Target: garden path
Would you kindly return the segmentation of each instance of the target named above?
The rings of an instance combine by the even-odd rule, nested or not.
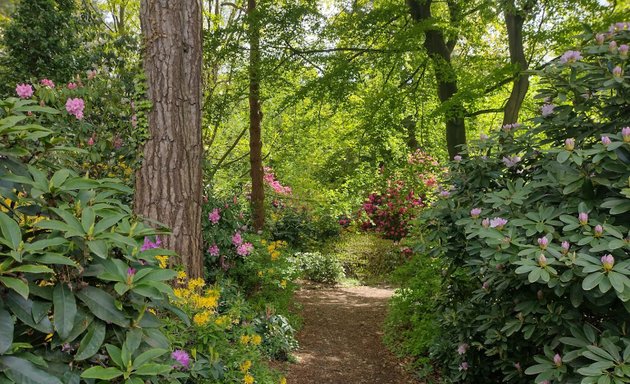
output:
[[[304,324],[298,336],[300,347],[295,355],[299,361],[288,368],[287,382],[291,384],[412,384],[417,382],[406,373],[401,364],[386,348],[382,342],[382,331],[388,300],[393,293],[393,289],[362,286],[354,287],[324,287],[304,286],[297,294],[297,300],[303,307],[302,313]]]

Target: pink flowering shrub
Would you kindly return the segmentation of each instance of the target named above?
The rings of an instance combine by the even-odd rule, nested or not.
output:
[[[629,82],[610,71],[618,66],[626,73],[630,64],[615,48],[630,41],[629,23],[613,25],[609,33],[590,37],[578,53],[572,52],[548,67],[543,74],[544,92],[539,98],[554,106],[545,110],[526,125],[502,129],[497,126],[489,136],[469,145],[462,160],[452,163],[446,183],[452,187],[447,198],[440,199],[421,214],[418,229],[408,237],[416,240],[416,253],[392,312],[397,316],[388,320],[388,337],[406,346],[408,352],[419,358],[433,357],[427,364],[439,368],[446,381],[469,383],[609,383],[627,381],[628,375],[622,367],[626,367],[630,342],[625,325],[630,313],[630,109],[622,107],[630,104]],[[406,338],[422,341],[412,346],[404,343]]]

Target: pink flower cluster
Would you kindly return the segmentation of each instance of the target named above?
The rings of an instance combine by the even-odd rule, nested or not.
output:
[[[210,255],[215,257],[218,256],[219,256],[219,252],[220,252],[219,248],[217,244],[213,244],[213,245],[209,247],[208,251]]]
[[[144,251],[152,249],[159,248],[162,244],[161,240],[157,237],[155,242],[152,242],[148,237],[144,237],[144,242],[141,248],[141,251]]]
[[[569,63],[573,63],[578,61],[582,59],[581,53],[579,51],[575,51],[569,50],[564,53],[560,58],[560,62],[564,64]]]
[[[83,99],[79,98],[68,98],[65,106],[68,113],[75,116],[78,120],[80,120],[84,117],[83,112],[85,105]]]
[[[53,81],[48,79],[42,79],[41,81],[40,79],[40,84],[43,86],[51,88],[55,88],[55,85]]]
[[[18,84],[16,87],[16,94],[21,98],[26,99],[32,97],[34,93],[33,87],[31,85],[27,84]]]
[[[253,250],[254,248],[252,244],[248,242],[243,242],[243,240],[240,232],[236,232],[232,237],[232,242],[236,248],[236,253],[241,256],[246,256],[250,254]]]
[[[217,224],[219,221],[221,217],[220,214],[220,209],[218,208],[214,208],[208,217],[212,224]]]
[[[270,167],[264,167],[264,175],[263,179],[265,183],[271,187],[275,192],[279,194],[288,195],[292,193],[292,189],[287,186],[282,186],[278,180],[276,179],[275,175]]]

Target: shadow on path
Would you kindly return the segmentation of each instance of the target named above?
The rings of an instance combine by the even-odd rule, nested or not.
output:
[[[297,293],[297,299],[303,306],[304,325],[298,336],[300,347],[296,354],[299,363],[290,365],[287,379],[289,384],[410,384],[418,383],[405,373],[399,362],[386,349],[382,342],[382,328],[387,308],[387,302],[393,293],[393,289],[363,287],[303,289]]]

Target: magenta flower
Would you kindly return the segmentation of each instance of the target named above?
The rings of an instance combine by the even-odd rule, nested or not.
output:
[[[457,351],[459,355],[462,355],[466,353],[469,347],[470,346],[466,343],[459,344]]]
[[[232,243],[236,246],[240,246],[243,242],[243,240],[240,232],[236,232],[232,237]]]
[[[41,81],[40,79],[40,84],[46,87],[53,88],[55,88],[55,85],[52,80],[46,79],[42,79]]]
[[[615,53],[617,52],[617,44],[614,40],[609,43],[609,52],[614,54]]]
[[[579,51],[575,51],[569,50],[570,51],[566,51],[562,56],[561,55],[560,62],[564,64],[569,63],[573,63],[578,61],[582,59],[581,53]]]
[[[490,227],[495,228],[499,230],[503,229],[503,228],[508,222],[508,220],[500,217],[496,217],[490,220]]]
[[[603,227],[599,224],[595,226],[594,231],[594,236],[597,237],[601,237],[603,233]]]
[[[482,211],[482,209],[480,208],[473,208],[470,212],[471,217],[476,219],[477,218],[479,217]]]
[[[549,241],[546,237],[540,237],[542,238],[538,238],[537,241],[539,245],[540,248],[544,250],[545,249],[547,248]]]
[[[596,33],[595,39],[597,43],[597,44],[601,45],[603,44],[605,39],[605,35],[602,33],[598,33],[597,35]]]
[[[469,367],[469,364],[466,362],[462,362],[459,367],[459,370],[462,371],[467,371]]]
[[[609,137],[604,135],[604,136],[601,137],[601,143],[605,146],[607,146],[611,144],[611,141]]]
[[[544,104],[541,108],[541,113],[543,117],[546,117],[552,114],[556,105],[549,103],[546,104]]]
[[[152,249],[159,248],[161,244],[161,242],[159,238],[156,238],[156,242],[155,243],[151,241],[148,237],[144,237],[144,242],[141,248],[141,251],[146,251]]]
[[[25,99],[32,97],[32,96],[34,92],[33,87],[29,84],[18,84],[16,87],[16,93],[20,98]]]
[[[618,49],[620,57],[624,60],[628,58],[629,46],[625,44],[622,45],[618,47],[620,48]]]
[[[565,149],[568,151],[573,151],[575,147],[575,139],[571,138],[569,138],[565,140]]]
[[[544,254],[541,253],[538,259],[538,264],[540,267],[544,267],[547,266],[547,259]]]
[[[76,83],[72,82],[71,82],[67,84],[67,88],[70,90],[73,90],[77,88],[79,86]]]
[[[589,219],[588,213],[580,212],[578,216],[578,219],[581,225],[585,225],[588,223],[588,219]]]
[[[244,243],[238,246],[236,251],[238,255],[243,256],[247,256],[253,250],[253,246],[252,244],[248,242],[249,243]]]
[[[462,160],[462,156],[458,155],[454,156],[453,160],[456,162],[460,162]]]
[[[484,228],[488,228],[490,225],[490,220],[487,218],[486,218],[482,220],[482,225]]]
[[[615,261],[614,257],[610,254],[606,254],[608,255],[602,256],[600,260],[605,271],[609,271],[612,270],[614,265]]]
[[[219,252],[220,252],[219,248],[217,244],[213,244],[213,245],[209,247],[208,251],[210,255],[215,257],[218,256],[219,256]]]
[[[618,64],[612,71],[613,76],[617,78],[621,78],[623,75],[623,70]]]
[[[188,353],[186,351],[177,349],[179,350],[172,351],[171,358],[179,363],[184,369],[188,369],[190,362],[190,357]]]
[[[93,137],[90,137],[87,141],[87,145],[89,146],[93,146],[95,143],[95,141]]]
[[[69,98],[66,102],[66,109],[69,114],[74,115],[80,121],[83,117],[83,111],[85,106],[84,101],[80,98]]]
[[[567,241],[563,241],[561,245],[562,251],[563,254],[567,254],[569,251],[570,247],[570,243]]]
[[[217,224],[219,221],[221,217],[219,208],[214,208],[208,217],[212,224]]]
[[[554,363],[557,367],[560,367],[562,364],[562,359],[560,355],[556,353],[553,359]]]

